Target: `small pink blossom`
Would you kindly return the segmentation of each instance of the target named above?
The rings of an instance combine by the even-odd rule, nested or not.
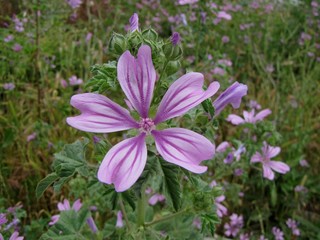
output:
[[[221,219],[224,216],[226,216],[228,211],[227,212],[227,208],[221,204],[225,199],[225,197],[226,196],[222,195],[217,197],[216,196],[215,203],[217,210],[217,214]]]
[[[4,85],[3,83],[3,88],[6,90],[10,91],[14,89],[15,88],[15,84],[13,83],[5,83]]]
[[[17,43],[16,42],[12,48],[15,52],[19,52],[24,48],[19,44]]]
[[[310,167],[310,166],[307,160],[303,159],[301,160],[300,160],[299,164],[300,162],[300,166],[305,167]]]
[[[163,203],[166,199],[164,195],[156,193],[157,194],[155,194],[151,197],[150,198],[148,202],[151,206],[153,206],[157,204],[158,202]]]
[[[118,211],[117,214],[116,228],[122,228],[124,226],[123,219],[123,215],[121,211]]]
[[[8,36],[4,38],[4,42],[10,42],[14,39],[13,35],[8,35]]]
[[[222,76],[226,74],[226,72],[223,68],[217,67],[215,67],[212,72],[213,74],[217,75],[221,75]]]
[[[193,4],[198,2],[200,0],[179,0],[177,1],[178,5],[180,5]]]
[[[82,0],[66,0],[67,4],[72,8],[74,9],[79,7],[82,3]]]
[[[225,11],[221,11],[217,13],[217,18],[221,19],[230,20],[232,19],[232,16],[226,12]]]
[[[196,217],[193,221],[192,225],[196,227],[194,228],[196,228],[200,230],[201,228],[201,222],[200,218]]]
[[[234,125],[238,125],[246,123],[250,123],[254,124],[259,121],[261,121],[266,117],[271,114],[271,110],[269,109],[265,109],[259,112],[255,115],[255,111],[253,108],[250,112],[244,111],[243,113],[244,119],[234,114],[230,114],[226,120],[230,122]]]
[[[284,240],[284,236],[283,238],[284,233],[278,228],[277,227],[273,227],[272,230],[272,232],[275,238],[275,240]]]
[[[19,236],[19,232],[15,231],[14,231],[10,237],[9,240],[23,240],[24,238],[25,237]]]
[[[227,149],[227,148],[231,147],[230,143],[226,141],[225,141],[221,143],[220,143],[216,149],[216,152],[218,152],[222,153],[226,151]]]
[[[83,80],[79,78],[76,78],[78,77],[74,75],[70,77],[69,80],[69,84],[72,86],[81,85],[83,82]]]
[[[286,164],[282,162],[278,161],[271,161],[271,159],[279,154],[281,150],[280,147],[277,147],[269,146],[265,141],[263,146],[261,152],[257,152],[253,155],[251,159],[251,163],[254,163],[261,162],[263,166],[263,176],[269,180],[273,180],[274,178],[274,171],[279,172],[277,173],[285,174],[290,171],[290,167]]]
[[[296,221],[290,218],[286,221],[287,226],[291,229],[293,235],[298,236],[300,236],[300,230],[298,229],[298,225]]]
[[[228,43],[230,40],[231,39],[227,36],[223,36],[222,39],[223,44],[224,43]]]
[[[86,36],[85,41],[86,43],[90,42],[91,39],[93,35],[91,32],[88,32]]]
[[[37,136],[37,132],[36,134],[35,132],[27,136],[27,142],[29,142],[35,140]]]

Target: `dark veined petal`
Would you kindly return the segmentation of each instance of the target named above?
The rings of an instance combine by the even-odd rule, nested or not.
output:
[[[145,166],[147,158],[147,150],[146,146],[145,139],[146,134],[142,133],[140,135],[132,138],[126,139],[112,147],[108,152],[102,162],[99,168],[98,173],[98,177],[99,181],[109,184],[114,184],[117,192],[122,192],[130,188],[137,180],[140,176]]]
[[[211,83],[206,91],[203,90],[204,76],[200,73],[192,72],[184,75],[177,80],[171,85],[166,93],[163,98],[159,106],[158,111],[154,120],[155,124],[162,122],[171,118],[176,117],[182,115],[188,111],[192,108],[196,106],[206,99],[214,95],[218,90],[220,86],[218,82]]]
[[[71,99],[71,105],[80,110],[82,114],[77,116],[67,118],[67,123],[73,127],[83,131],[99,133],[104,133],[115,132],[129,129],[134,128],[139,128],[139,125],[135,121],[130,115],[129,111],[125,109],[116,103],[104,96],[99,94],[87,93],[74,95]]]
[[[150,47],[146,45],[142,45],[139,49],[138,53],[136,58],[128,51],[122,54],[118,62],[117,69],[117,73],[118,79],[122,89],[134,108],[138,111],[142,118],[147,118],[150,105],[153,96],[153,92],[156,78],[156,73],[153,64],[151,55],[151,51]]]
[[[199,165],[203,160],[207,160],[213,158],[215,151],[215,146],[206,138],[199,134],[189,130],[181,128],[170,128],[163,130],[154,130],[150,133],[154,136],[157,150],[164,159],[169,162],[180,166],[192,172],[197,173],[202,173],[206,171],[208,167]]]

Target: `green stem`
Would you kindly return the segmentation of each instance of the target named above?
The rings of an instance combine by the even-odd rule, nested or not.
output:
[[[162,72],[159,78],[158,82],[160,82],[160,81],[163,77],[165,75],[165,71],[169,62],[168,59],[164,64],[164,66],[162,70]]]
[[[129,222],[128,219],[124,205],[122,199],[121,199],[119,203],[120,205],[121,210],[123,214],[123,216],[125,220],[127,227],[130,233],[131,230],[131,227]]]
[[[168,215],[163,217],[159,219],[154,220],[150,222],[145,223],[145,225],[146,227],[151,226],[155,224],[157,224],[161,222],[166,221],[178,216],[183,214],[187,212],[188,210],[189,209],[185,209],[183,210],[182,210],[173,214]]]
[[[138,198],[137,207],[137,227],[144,226],[145,216],[145,187],[142,187],[141,190],[141,196],[142,197]]]

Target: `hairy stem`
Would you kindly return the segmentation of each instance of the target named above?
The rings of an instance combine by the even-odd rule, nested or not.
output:
[[[142,187],[141,190],[141,195],[138,199],[137,210],[137,227],[144,226],[145,216],[145,187]]]
[[[125,218],[126,225],[130,233],[131,228],[130,224],[128,220],[127,214],[123,203],[122,198],[119,202],[121,210],[123,214],[124,220]]]

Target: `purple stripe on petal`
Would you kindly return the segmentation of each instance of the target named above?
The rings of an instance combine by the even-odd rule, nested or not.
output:
[[[151,132],[155,139],[156,147],[161,156],[167,161],[174,164],[178,165],[192,172],[197,173],[202,173],[206,171],[208,167],[198,165],[204,160],[211,159],[214,155],[215,150],[215,146],[207,139],[201,135],[192,131],[186,129],[180,128],[169,128],[171,129],[160,130],[162,131],[155,130]]]
[[[184,75],[177,80],[171,85],[166,93],[163,98],[159,106],[157,114],[154,120],[155,124],[162,122],[171,118],[176,117],[182,115],[206,99],[214,95],[218,90],[220,86],[218,82],[212,82],[206,91],[202,89],[204,81],[203,75],[200,73],[192,72]]]
[[[239,108],[240,104],[241,104],[241,100],[243,96],[247,95],[247,92],[248,88],[246,85],[235,82],[223,92],[219,95],[219,97],[215,100],[213,104],[215,108],[215,114],[217,115],[229,104],[231,104],[233,108]]]
[[[101,164],[98,171],[98,177],[99,181],[109,184],[114,184],[117,192],[122,192],[130,188],[137,180],[140,176],[145,166],[147,158],[147,150],[146,146],[145,139],[146,134],[142,133],[139,136],[127,139],[126,139],[112,147],[107,154]]]
[[[99,94],[87,93],[74,95],[71,99],[71,105],[80,110],[82,115],[67,118],[67,123],[73,127],[83,131],[99,133],[106,133],[120,131],[129,129],[134,128],[139,128],[139,126],[131,116],[129,112],[125,109],[116,103],[104,96]]]
[[[150,47],[146,45],[142,45],[139,49],[137,56],[137,59],[128,51],[122,54],[118,61],[117,70],[117,75],[122,89],[131,103],[134,108],[138,111],[142,118],[147,118],[150,105],[153,96],[153,92],[156,78],[156,73],[153,64],[151,55],[151,51]]]

